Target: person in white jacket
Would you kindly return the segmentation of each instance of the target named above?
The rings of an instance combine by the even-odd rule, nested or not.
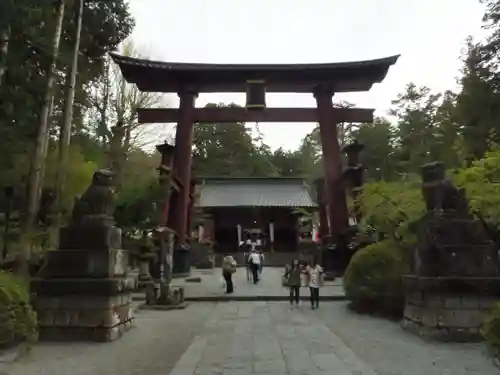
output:
[[[259,281],[259,271],[261,264],[261,255],[254,249],[253,249],[250,254],[248,258],[248,259],[252,273],[254,285],[255,284]]]
[[[307,274],[308,278],[308,283],[310,291],[310,295],[311,307],[313,310],[319,308],[319,290],[323,283],[323,270],[321,266],[317,264],[317,260],[313,259],[312,263],[306,269]]]

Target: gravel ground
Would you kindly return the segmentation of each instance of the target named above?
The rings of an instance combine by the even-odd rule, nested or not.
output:
[[[349,311],[345,302],[335,302],[331,303],[324,303],[314,314],[330,328],[339,338],[380,375],[491,375],[500,374],[500,369],[495,367],[484,344],[456,344],[431,342],[425,341],[401,329],[397,323],[378,318],[359,315]]]
[[[28,354],[9,366],[8,375],[151,375],[168,374],[191,343],[195,335],[199,333],[205,321],[214,308],[216,304],[197,304],[188,306],[186,310],[160,311],[140,311],[136,317],[136,327],[119,340],[111,343],[101,344],[91,343],[39,344]]]

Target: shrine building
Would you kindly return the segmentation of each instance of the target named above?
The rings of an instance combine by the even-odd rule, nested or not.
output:
[[[199,184],[197,188],[197,210],[202,219],[198,221],[198,240],[202,242],[209,241],[213,242],[215,252],[221,254],[231,254],[242,253],[248,249],[247,245],[251,243],[272,258],[284,258],[271,253],[294,254],[309,247],[313,243],[312,232],[312,217],[317,210],[317,206],[311,196],[310,189],[304,178],[275,177],[251,177],[247,178],[231,177],[210,177],[199,179]]]

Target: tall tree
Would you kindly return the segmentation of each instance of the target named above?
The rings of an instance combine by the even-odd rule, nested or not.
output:
[[[65,0],[58,0],[55,15],[57,20],[53,36],[51,48],[52,52],[50,64],[46,71],[46,90],[44,96],[43,104],[40,115],[40,119],[37,132],[35,148],[28,180],[28,186],[27,207],[23,217],[22,225],[23,231],[27,236],[31,234],[39,206],[39,203],[43,178],[43,171],[48,145],[49,129],[48,125],[53,103],[53,88],[55,79],[57,59],[58,55],[65,9]],[[30,251],[27,247],[26,251]]]
[[[62,211],[62,202],[68,170],[69,149],[71,136],[71,129],[73,121],[73,111],[76,79],[78,68],[78,63],[80,47],[80,40],[83,18],[84,0],[77,0],[78,6],[76,7],[75,18],[76,27],[74,37],[74,47],[71,67],[67,70],[66,77],[66,98],[64,110],[63,121],[60,129],[59,142],[58,165],[56,176],[56,198],[55,207],[58,219],[57,223],[59,227]]]
[[[498,126],[498,120],[500,117],[500,110],[498,84],[493,70],[495,66],[485,61],[491,59],[483,54],[482,47],[469,39],[467,42],[467,49],[463,60],[464,64],[462,71],[463,75],[460,81],[461,85],[461,90],[457,98],[457,115],[459,120],[462,125],[462,132],[466,149],[471,159],[482,157],[492,143],[496,143],[500,141],[500,132]]]
[[[396,130],[389,120],[382,118],[375,118],[374,122],[370,124],[362,124],[359,128],[354,130],[351,134],[352,138],[357,140],[365,146],[360,156],[364,167],[366,170],[367,178],[379,180],[381,179],[388,180],[396,178],[397,174],[397,166],[395,142],[395,132]]]
[[[277,175],[278,171],[269,159],[270,155],[266,146],[256,144],[249,129],[242,123],[221,123],[211,124],[204,123],[197,124],[193,144],[193,170],[196,175],[239,176],[268,176]],[[215,104],[210,104],[207,106],[218,106]]]
[[[434,117],[438,106],[441,95],[432,93],[428,87],[418,87],[414,84],[410,83],[406,87],[404,92],[398,95],[397,99],[392,102],[395,107],[389,113],[395,117],[398,123],[397,130],[397,138],[399,149],[400,166],[403,173],[412,173],[417,172],[422,164],[434,159],[433,150],[435,150],[435,135],[434,131],[436,126]]]

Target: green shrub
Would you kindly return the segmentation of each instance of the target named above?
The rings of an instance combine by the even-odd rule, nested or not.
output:
[[[406,260],[405,251],[395,242],[391,240],[384,240],[370,245],[358,251],[352,258],[345,272],[343,280],[345,293],[351,307],[358,312],[375,313],[397,317],[401,317],[404,307],[404,292],[402,282],[402,275],[408,271],[408,264]]]
[[[482,334],[485,339],[490,347],[494,350],[497,355],[500,354],[500,303],[496,303],[490,313],[485,320],[482,330]]]
[[[30,303],[30,299],[29,288],[26,282],[20,278],[8,272],[0,271],[0,348],[6,348],[24,342],[32,342],[36,340],[37,336],[37,318]]]

